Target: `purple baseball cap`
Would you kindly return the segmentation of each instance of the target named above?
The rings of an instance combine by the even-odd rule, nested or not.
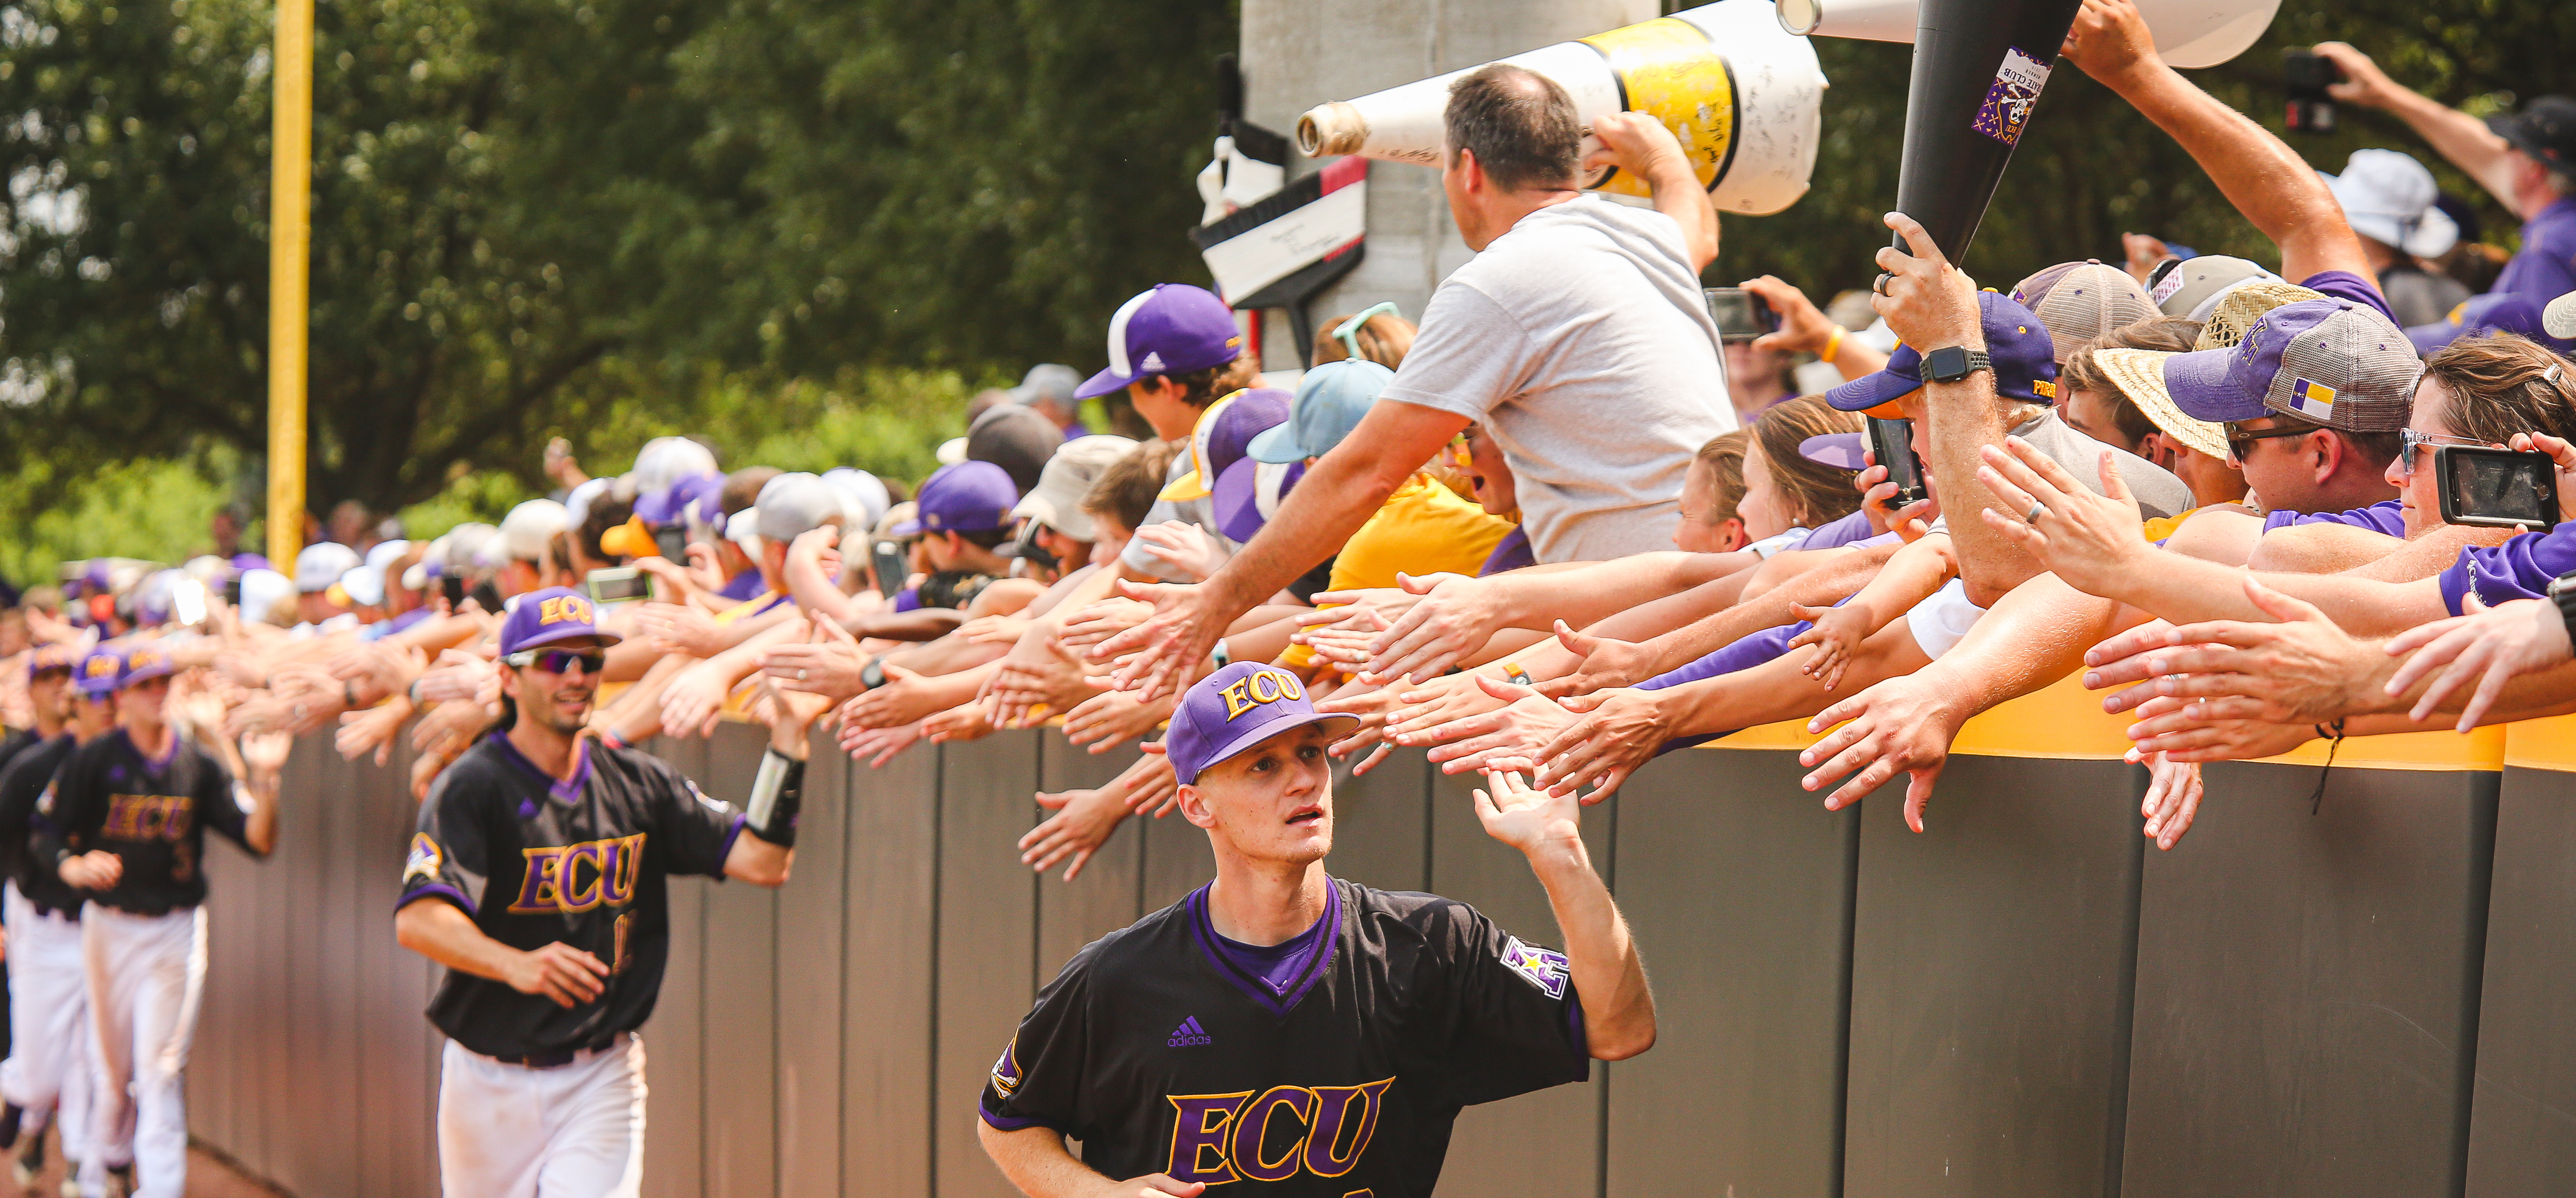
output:
[[[1999,397],[2043,404],[2055,403],[2057,370],[2053,342],[2046,325],[2027,307],[2000,292],[1986,290],[1978,293],[1982,330],[1993,369],[1995,391]],[[1842,384],[1824,393],[1829,405],[1839,410],[1868,412],[1894,418],[1902,413],[1874,411],[1922,388],[1921,355],[1914,347],[1900,344],[1881,371]]]
[[[1212,507],[1222,535],[1239,543],[1249,542],[1275,513],[1307,469],[1305,462],[1281,463],[1261,462],[1247,456],[1225,469],[1213,491]]]
[[[128,647],[123,654],[123,666],[115,684],[120,688],[153,678],[169,676],[176,673],[179,668],[166,651],[156,642],[145,642]]]
[[[75,686],[84,694],[94,698],[104,698],[115,690],[121,681],[125,664],[124,652],[116,648],[102,645],[91,650],[83,656],[75,668]]]
[[[1241,355],[1243,337],[1231,309],[1213,293],[1191,285],[1166,283],[1132,297],[1114,313],[1107,333],[1108,366],[1074,391],[1077,400],[1110,394],[1140,379],[1162,375],[1183,374],[1231,362]]]
[[[71,650],[62,645],[50,643],[33,649],[30,653],[26,672],[31,680],[45,673],[55,671],[72,671],[77,663]]]
[[[1283,668],[1259,662],[1233,662],[1191,686],[1171,716],[1164,744],[1179,783],[1192,784],[1203,769],[1236,755],[1273,736],[1309,724],[1335,720],[1357,723],[1357,716],[1316,713],[1301,680]]]
[[[2458,339],[2502,332],[2515,334],[2563,354],[2575,343],[2551,336],[2545,328],[2541,309],[2528,299],[2515,293],[2493,292],[2473,297],[2454,307],[2442,320],[2405,329],[2406,335],[2419,353],[2428,356]]]
[[[519,595],[500,631],[499,650],[504,657],[526,650],[577,638],[596,638],[604,645],[614,645],[623,638],[597,626],[595,606],[589,597],[569,588],[551,587]]]
[[[1290,393],[1269,387],[1240,390],[1211,405],[1196,422],[1190,444],[1192,469],[1168,485],[1157,497],[1177,502],[1211,495],[1215,479],[1247,456],[1250,443],[1259,435],[1289,421]]]
[[[1006,470],[990,462],[967,461],[940,468],[923,483],[915,499],[915,518],[898,524],[890,534],[902,538],[925,532],[969,532],[1007,528],[1012,524],[1011,510],[1018,504],[1019,494]]]
[[[633,514],[652,526],[662,526],[679,522],[690,505],[705,496],[720,495],[727,477],[717,472],[677,479],[666,487],[648,491],[638,496],[633,506]]]
[[[1799,446],[1800,455],[1809,460],[1838,469],[1859,470],[1864,468],[1864,454],[1867,450],[1866,433],[1825,433],[1807,438]]]
[[[2276,414],[2296,415],[2316,423],[2356,432],[2393,431],[2405,427],[2423,366],[2412,341],[2380,311],[2348,300],[2318,299],[2280,305],[2258,317],[2237,346],[2161,356],[2161,378],[2167,394],[2186,416],[2214,423],[2246,421]]]

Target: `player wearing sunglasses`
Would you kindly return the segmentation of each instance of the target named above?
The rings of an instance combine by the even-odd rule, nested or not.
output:
[[[443,1060],[439,1128],[442,1179],[447,1195],[632,1194],[637,1184],[643,1129],[643,1049],[635,1034],[653,1010],[668,950],[667,878],[698,873],[772,888],[786,882],[792,859],[811,709],[784,704],[746,810],[715,801],[662,760],[584,736],[607,647],[620,638],[598,627],[591,600],[567,588],[523,594],[500,631],[504,723],[443,773],[420,811],[396,919],[401,944],[449,967],[428,1016],[449,1037]]]

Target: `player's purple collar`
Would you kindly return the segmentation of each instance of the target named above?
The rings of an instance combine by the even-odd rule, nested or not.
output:
[[[1250,974],[1226,952],[1207,912],[1207,885],[1197,889],[1187,898],[1193,934],[1211,968],[1276,1016],[1284,1018],[1324,974],[1339,946],[1342,912],[1339,887],[1328,875],[1326,908],[1318,923],[1324,932],[1305,953],[1294,974],[1297,980],[1284,994],[1272,991],[1261,979]]]
[[[493,731],[486,739],[495,746],[503,759],[547,784],[551,797],[567,802],[575,801],[581,796],[592,770],[590,751],[591,743],[588,738],[577,738],[574,750],[578,758],[576,768],[569,779],[556,779],[520,752],[503,731]]]
[[[177,728],[171,728],[169,742],[161,754],[156,757],[146,753],[134,740],[130,730],[120,726],[114,730],[117,736],[123,738],[129,749],[136,757],[142,759],[147,767],[156,772],[166,770],[176,759],[181,749],[182,739]]]

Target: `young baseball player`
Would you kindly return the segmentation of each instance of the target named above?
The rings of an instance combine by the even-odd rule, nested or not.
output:
[[[72,652],[56,645],[36,650],[30,663],[30,690],[42,739],[0,771],[0,857],[6,858],[8,881],[0,905],[8,936],[11,1038],[10,1056],[0,1063],[0,1140],[15,1143],[14,1178],[22,1188],[32,1185],[44,1166],[44,1132],[50,1118],[59,1125],[67,1176],[77,1177],[76,1161],[86,1160],[92,1054],[80,918],[85,896],[38,862],[30,843],[36,804],[60,768],[80,746],[96,740],[116,727],[113,688],[123,662],[114,650],[92,651],[75,664]]]
[[[32,846],[39,867],[52,867],[62,882],[88,894],[80,922],[97,1062],[89,1132],[101,1147],[81,1161],[80,1183],[91,1194],[107,1193],[116,1148],[130,1143],[138,1198],[179,1198],[184,1191],[188,1133],[181,1085],[205,969],[205,833],[210,827],[255,856],[266,857],[275,842],[278,774],[290,742],[284,735],[256,738],[245,749],[244,784],[208,748],[182,736],[165,715],[174,663],[164,650],[149,642],[128,647],[114,689],[120,727],[75,750],[38,804]]]
[[[1562,953],[1517,939],[1468,906],[1432,895],[1385,892],[1326,876],[1335,816],[1325,749],[1336,737],[1294,675],[1273,665],[1228,664],[1188,690],[1165,737],[1186,819],[1209,832],[1218,878],[1178,903],[1083,949],[1042,993],[995,1065],[980,1102],[982,1144],[1011,1181],[1033,1198],[1189,1196],[1241,1181],[1257,1194],[1415,1198],[1433,1191],[1460,1108],[1588,1077],[1589,1059],[1625,1059],[1651,1047],[1656,1032],[1652,998],[1630,933],[1579,840],[1577,801],[1532,792],[1517,775],[1492,773],[1474,801],[1487,833],[1524,852],[1549,898],[1567,947]],[[1065,1136],[1082,1141],[1081,1161],[1066,1151]]]
[[[401,944],[449,967],[428,1016],[445,1035],[438,1126],[443,1192],[451,1198],[633,1198],[640,1184],[645,1092],[643,1047],[635,1032],[653,1011],[668,949],[667,878],[700,873],[775,888],[790,874],[809,723],[821,704],[780,714],[746,811],[708,798],[669,765],[636,749],[612,748],[584,735],[606,649],[620,638],[597,627],[591,600],[567,588],[523,594],[501,629],[503,728],[465,753],[437,780],[420,812],[396,919]]]

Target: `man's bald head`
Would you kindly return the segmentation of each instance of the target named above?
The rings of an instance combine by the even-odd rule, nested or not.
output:
[[[1445,112],[1446,162],[1454,168],[1460,149],[1470,152],[1491,183],[1505,191],[1572,188],[1579,182],[1582,132],[1580,119],[1568,94],[1554,81],[1521,67],[1495,63],[1465,75],[1452,85]]]

